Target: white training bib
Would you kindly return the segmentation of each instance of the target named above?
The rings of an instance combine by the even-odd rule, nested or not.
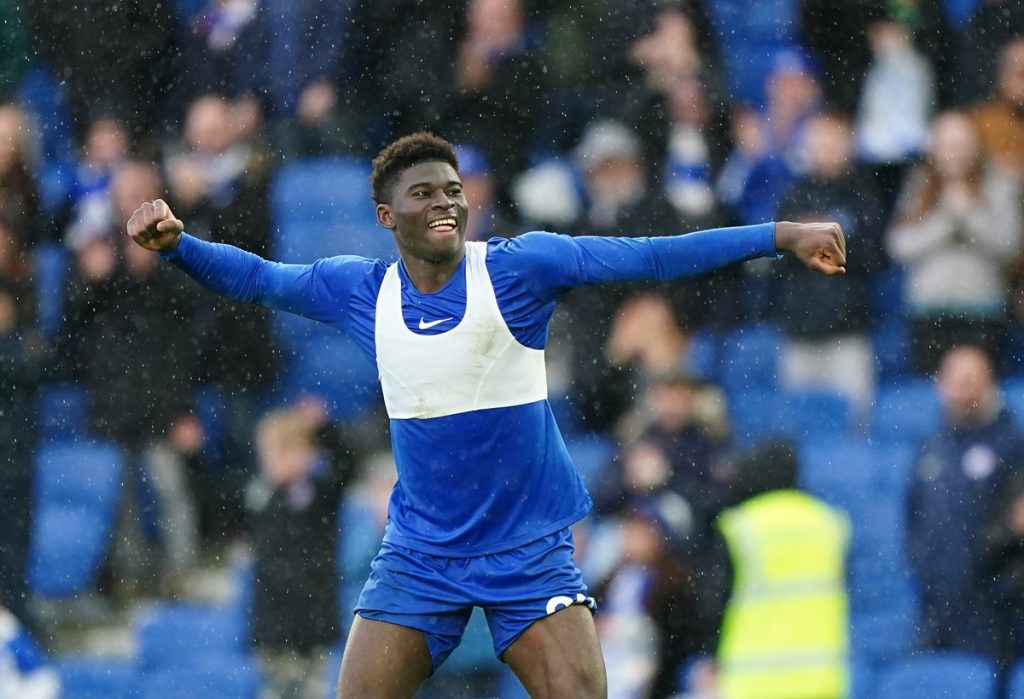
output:
[[[466,306],[463,318],[451,331],[433,335],[419,335],[408,329],[402,316],[401,283],[397,261],[388,268],[376,301],[375,342],[378,373],[388,414],[391,419],[421,419],[445,416],[477,410],[523,405],[548,398],[543,350],[527,348],[515,339],[502,317],[486,266],[486,242],[466,242]],[[424,328],[441,320],[420,320]]]

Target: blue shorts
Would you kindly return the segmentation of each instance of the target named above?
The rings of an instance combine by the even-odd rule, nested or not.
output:
[[[420,630],[425,635],[435,671],[459,644],[474,607],[483,607],[492,637],[494,652],[498,658],[533,622],[568,606],[582,604],[594,609],[595,605],[573,560],[574,546],[570,530],[565,529],[520,547],[490,555],[465,558],[449,558],[422,553],[385,542],[371,565],[371,573],[360,595],[355,612],[366,619],[382,621]]]

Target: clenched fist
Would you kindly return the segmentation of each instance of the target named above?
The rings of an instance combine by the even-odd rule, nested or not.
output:
[[[839,224],[833,222],[811,223],[797,223],[780,221],[776,223],[775,234],[776,250],[792,252],[806,265],[813,270],[826,275],[844,274],[846,270],[846,248],[845,237]]]
[[[176,248],[184,228],[183,222],[175,218],[167,204],[161,199],[157,199],[151,202],[144,202],[132,215],[127,224],[127,231],[132,240],[147,250],[158,252],[167,252]]]

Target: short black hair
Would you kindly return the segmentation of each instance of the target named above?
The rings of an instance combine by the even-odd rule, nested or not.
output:
[[[439,161],[446,162],[458,172],[458,162],[454,147],[447,140],[430,132],[420,131],[400,138],[383,149],[372,161],[373,169],[370,177],[372,198],[378,204],[388,202],[392,196],[392,189],[403,172],[414,165],[430,161]]]

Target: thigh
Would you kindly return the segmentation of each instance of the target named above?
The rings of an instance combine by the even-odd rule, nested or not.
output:
[[[418,630],[386,622],[370,620],[356,615],[346,644],[340,671],[337,698],[342,699],[402,699],[411,697],[431,673],[432,668],[431,659],[424,633]]]
[[[532,699],[604,699],[607,695],[605,668],[592,613],[586,606],[572,605],[536,621],[511,644],[503,655],[503,659],[517,675]]]

